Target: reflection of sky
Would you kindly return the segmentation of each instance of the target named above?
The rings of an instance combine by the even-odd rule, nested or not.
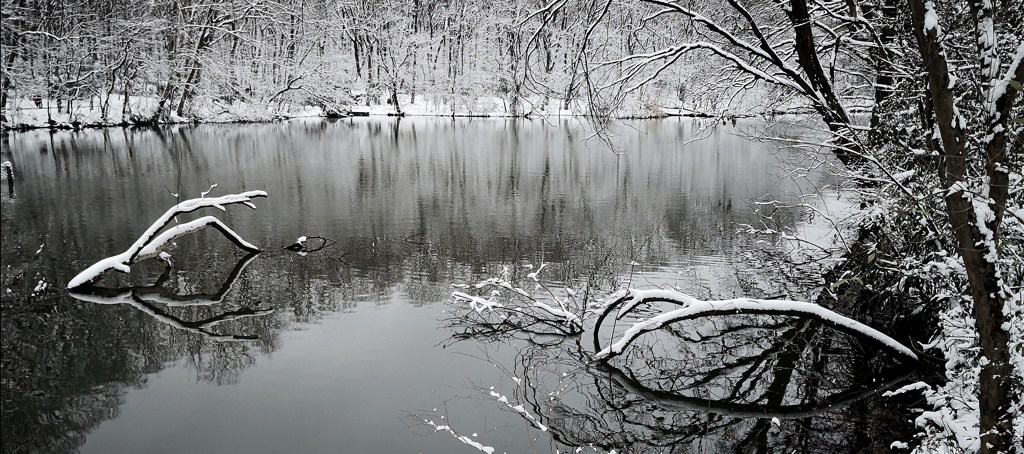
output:
[[[25,381],[55,396],[78,396],[109,383],[146,383],[145,388],[128,392],[83,429],[100,424],[87,441],[87,452],[224,452],[292,452],[450,451],[452,441],[441,437],[418,437],[402,428],[401,411],[432,408],[463,389],[468,380],[487,386],[505,381],[489,364],[434,347],[446,334],[435,329],[452,282],[472,282],[508,263],[521,274],[525,263],[552,262],[542,277],[569,286],[582,279],[606,289],[629,278],[635,285],[674,284],[701,296],[737,297],[736,260],[745,260],[754,239],[735,234],[737,225],[757,220],[747,202],[767,194],[789,200],[795,183],[778,183],[779,157],[722,129],[704,141],[682,145],[696,129],[687,119],[637,123],[613,139],[629,153],[617,157],[576,123],[554,128],[546,122],[417,119],[367,120],[251,125],[15,133],[4,138],[4,156],[15,162],[19,178],[16,201],[4,200],[4,285],[15,270],[45,279],[58,289],[82,267],[124,248],[175,200],[167,190],[194,196],[214,181],[220,185],[214,194],[264,188],[271,197],[257,200],[258,212],[237,206],[217,215],[241,235],[264,248],[219,307],[173,308],[174,315],[191,321],[253,304],[277,309],[272,315],[225,323],[223,332],[258,333],[262,341],[253,347],[227,347],[194,339],[127,307],[91,306],[56,298],[63,309],[45,325],[9,331],[34,346],[18,360],[40,362]],[[216,288],[238,255],[218,234],[201,234],[179,241],[171,287],[192,292]],[[339,243],[306,258],[279,250],[302,235],[322,235]],[[492,405],[462,413],[468,426],[478,417],[507,422],[516,419]],[[525,435],[496,431],[488,444],[523,445]],[[61,336],[89,341],[47,344],[42,326],[57,326]],[[38,417],[50,409],[97,410],[71,398],[39,410]],[[26,297],[36,277],[12,283],[16,298]],[[136,266],[138,279],[156,276],[153,265]],[[642,263],[630,278],[631,261]]]

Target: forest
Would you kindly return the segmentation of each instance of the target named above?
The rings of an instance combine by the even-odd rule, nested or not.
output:
[[[843,259],[823,270],[819,305],[851,304],[859,314],[894,313],[921,323],[905,340],[942,379],[909,385],[897,392],[921,395],[916,452],[1020,453],[1024,432],[1024,148],[1024,7],[1014,0],[729,0],[724,2],[669,0],[391,0],[369,1],[337,0],[156,0],[137,2],[113,0],[2,0],[2,105],[5,128],[152,124],[212,121],[261,121],[301,115],[342,116],[357,114],[541,117],[564,114],[587,118],[601,135],[616,133],[616,119],[700,115],[724,121],[741,117],[800,119],[815,124],[816,139],[762,136],[816,158],[793,172],[823,171],[839,176],[843,190],[857,195],[859,211],[841,223],[854,234],[836,255]],[[776,234],[770,214],[751,233]],[[892,320],[879,329],[893,333],[901,328]],[[785,209],[781,201],[756,202]]]

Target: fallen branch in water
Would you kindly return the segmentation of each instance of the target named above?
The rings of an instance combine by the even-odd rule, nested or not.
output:
[[[904,345],[888,336],[868,326],[815,304],[805,302],[782,300],[767,300],[744,298],[716,301],[704,301],[677,291],[660,289],[644,290],[631,289],[614,295],[612,301],[597,310],[598,318],[593,334],[597,360],[605,361],[620,354],[637,338],[643,334],[657,330],[668,324],[691,319],[712,316],[743,314],[778,315],[792,316],[816,320],[848,334],[865,337],[882,345],[909,359],[918,361],[917,355]],[[640,305],[657,302],[669,303],[681,306],[681,308],[638,321],[625,331],[619,340],[601,349],[598,337],[603,319],[615,309],[622,307],[615,318],[619,319]]]
[[[182,202],[172,207],[159,218],[123,253],[100,260],[76,275],[68,284],[67,289],[73,289],[88,284],[98,279],[102,274],[111,269],[126,273],[130,272],[130,265],[158,255],[172,241],[183,236],[200,231],[206,227],[212,226],[223,234],[238,247],[249,252],[259,252],[258,248],[245,240],[215,217],[208,216],[170,228],[158,235],[177,215],[191,212],[204,208],[211,207],[226,211],[225,205],[236,204],[243,204],[251,208],[257,209],[250,199],[257,197],[267,197],[266,191],[255,190],[212,198],[203,197]]]
[[[529,292],[511,281],[510,271],[506,266],[500,277],[488,279],[472,286],[462,286],[465,290],[485,294],[487,298],[461,291],[452,292],[452,300],[457,303],[465,303],[471,311],[466,314],[475,321],[475,327],[467,333],[500,332],[509,329],[517,329],[536,334],[559,335],[575,335],[584,331],[583,322],[576,312],[582,312],[581,305],[577,302],[573,292],[567,290],[564,295],[560,295],[540,282],[538,276],[545,265],[542,264],[537,270],[528,274],[524,280],[535,285],[535,292]],[[571,307],[580,309],[575,312]]]
[[[300,236],[296,241],[296,242],[283,248],[283,249],[298,253],[303,256],[309,253],[320,251],[337,243],[336,241],[320,236]],[[310,244],[317,241],[320,243],[314,245]]]

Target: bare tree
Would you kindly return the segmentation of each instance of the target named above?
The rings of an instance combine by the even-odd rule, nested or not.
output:
[[[963,258],[970,287],[976,328],[980,339],[983,360],[980,375],[981,453],[1009,452],[1013,436],[1011,405],[1014,399],[1013,371],[1009,356],[1009,324],[1017,318],[1021,284],[1005,280],[1016,274],[1006,267],[1014,262],[1005,260],[1007,251],[1002,229],[1008,206],[1011,172],[1020,173],[1020,148],[1008,149],[1011,110],[1024,81],[1024,42],[1018,24],[1016,36],[1010,35],[1009,40],[1019,41],[1008,65],[1000,63],[1006,49],[1001,49],[996,21],[1000,18],[993,3],[986,1],[969,1],[977,55],[972,76],[975,86],[957,82],[952,74],[946,48],[957,38],[971,40],[972,36],[951,36],[943,31],[943,21],[932,2],[909,0],[913,28],[927,80],[926,102],[931,114],[928,120],[937,135],[928,143],[941,159],[938,170],[951,232],[956,237],[957,253]]]
[[[955,278],[944,278],[935,290],[959,296],[962,288],[981,347],[981,355],[967,357],[982,366],[978,399],[982,452],[1004,452],[1012,446],[1014,409],[1021,389],[1020,375],[1011,362],[1012,331],[1021,324],[1021,264],[1020,173],[1021,130],[1014,105],[1024,79],[1024,48],[1019,10],[992,2],[930,2],[910,0],[908,13],[889,1],[811,2],[804,0],[757,2],[730,0],[724,5],[667,0],[641,0],[630,2],[553,0],[536,12],[545,24],[570,11],[600,11],[597,15],[580,14],[578,30],[586,37],[577,48],[577,58],[588,63],[586,78],[591,98],[615,106],[624,96],[655,82],[679,63],[702,66],[716,89],[744,94],[751,88],[803,98],[831,134],[831,151],[844,164],[865,204],[892,215],[861,217],[859,240],[851,244],[849,257],[884,286],[892,278],[898,288],[933,286],[920,280],[930,273],[897,266],[901,260],[927,269],[935,259],[951,255],[962,261],[963,288]],[[874,98],[872,129],[859,125],[849,113],[849,102],[865,95]],[[837,286],[869,274],[850,275],[847,268],[829,278]],[[622,50],[606,45],[617,38],[625,42]],[[914,289],[914,300],[928,299]],[[886,197],[899,201],[888,206]],[[706,63],[694,61],[711,55]]]

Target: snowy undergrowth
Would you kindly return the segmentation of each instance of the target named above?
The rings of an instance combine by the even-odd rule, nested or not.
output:
[[[410,116],[465,117],[536,117],[545,118],[580,117],[592,114],[588,105],[580,100],[569,101],[536,95],[522,97],[515,106],[509,98],[491,95],[420,94],[414,98],[408,94],[398,94],[399,109],[382,98],[332,107],[355,115],[374,116]],[[108,98],[96,96],[73,101],[69,110],[65,99],[59,109],[57,100],[20,98],[10,103],[3,127],[17,129],[48,128],[74,128],[147,123],[155,119],[160,100],[154,96],[129,96],[126,109],[124,95],[115,93]],[[324,117],[327,111],[321,106],[297,105],[230,100],[203,95],[194,97],[180,116],[170,111],[159,117],[159,123],[244,123],[269,122],[281,119],[312,117]],[[625,99],[609,116],[615,118],[658,118],[670,116],[707,116],[729,118],[805,111],[807,106],[792,103],[769,110],[761,106],[738,105],[712,108],[686,104],[674,99],[659,97],[639,96]]]
[[[358,115],[381,116],[394,116],[400,114],[410,116],[503,117],[516,117],[523,116],[548,118],[588,116],[592,114],[590,106],[584,101],[576,99],[570,101],[537,95],[523,96],[515,106],[510,98],[488,95],[419,94],[414,98],[410,95],[401,93],[397,95],[398,108],[382,97],[371,97],[369,102],[357,102],[350,107],[351,112]],[[771,112],[763,106],[742,104],[726,106],[709,107],[694,105],[664,96],[630,96],[625,99],[612,111],[606,114],[613,118],[658,118],[670,116],[704,116],[737,117],[768,114],[781,110],[804,111],[808,106],[797,103],[774,107]],[[362,91],[357,96],[366,96]]]
[[[901,229],[907,238],[937,238],[931,241],[900,243],[901,255],[876,251],[878,269],[894,278],[885,290],[901,296],[901,304],[936,314],[937,328],[935,336],[921,346],[927,351],[940,357],[944,364],[944,381],[936,385],[919,382],[909,384],[887,396],[906,393],[923,396],[924,404],[914,422],[920,430],[914,444],[914,453],[977,453],[980,449],[980,435],[979,386],[981,367],[987,359],[981,355],[980,340],[975,324],[965,265],[949,239],[935,233],[942,227],[934,226],[939,220],[923,217],[919,211],[908,211],[905,199],[893,196],[864,210],[854,220],[866,226],[880,226],[888,231]],[[1020,210],[1020,200],[1011,193],[1002,227],[1003,242],[998,264],[1003,271],[1004,286],[1009,295],[1004,309],[1010,321],[1004,328],[1009,331],[1009,343],[1011,370],[1015,389],[1019,389],[1024,382],[1024,302],[1021,295],[1024,217],[1017,214]],[[1015,440],[1024,440],[1024,408],[1018,396],[1010,411]],[[905,183],[911,191],[918,192],[921,182],[912,181]],[[1018,186],[1023,178],[1014,172],[1011,177],[1014,186]],[[917,204],[944,203],[940,200],[918,199]]]
[[[979,384],[981,364],[985,360],[981,357],[977,331],[968,307],[969,302],[965,297],[960,303],[940,314],[941,334],[924,347],[937,348],[944,352],[946,382],[940,386],[932,386],[918,381],[886,395],[890,396],[907,392],[922,392],[928,408],[922,409],[915,422],[921,431],[918,435],[920,443],[913,452],[921,454],[930,453],[974,453],[980,451],[979,416]],[[1011,360],[1017,382],[1021,382],[1024,362],[1024,324],[1017,323],[1009,325],[1011,342]],[[1014,440],[1024,440],[1024,408],[1019,398],[1011,412],[1014,429]],[[1011,304],[1017,307],[1017,320],[1021,320],[1021,298],[1018,294]]]

